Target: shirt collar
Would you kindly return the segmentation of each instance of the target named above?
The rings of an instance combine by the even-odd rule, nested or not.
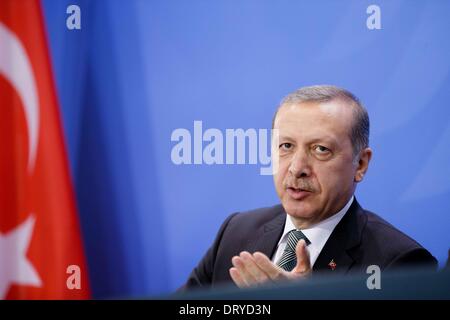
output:
[[[312,246],[318,245],[322,247],[336,226],[340,221],[346,213],[350,207],[354,199],[353,194],[352,196],[345,206],[339,211],[325,220],[321,221],[314,225],[308,228],[304,229],[300,229],[304,234],[310,241]],[[278,244],[284,240],[289,232],[296,229],[291,217],[288,213],[286,219],[284,230]]]

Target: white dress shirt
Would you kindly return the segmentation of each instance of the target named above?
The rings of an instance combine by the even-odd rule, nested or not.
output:
[[[336,226],[344,216],[354,200],[354,196],[352,196],[345,206],[340,211],[328,218],[306,229],[300,229],[309,240],[311,243],[307,246],[310,256],[310,265],[313,266],[328,239]],[[286,218],[285,227],[282,235],[278,243],[277,249],[274,256],[272,258],[272,262],[276,263],[281,257],[285,249],[289,232],[296,229],[294,224],[290,215],[286,214]]]

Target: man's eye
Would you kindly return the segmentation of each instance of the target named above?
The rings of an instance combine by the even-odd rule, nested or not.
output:
[[[288,150],[292,148],[292,144],[290,143],[283,143],[280,145],[280,149]]]
[[[314,148],[314,150],[315,150],[317,154],[324,155],[328,154],[330,151],[331,150],[325,147],[320,145],[316,145]]]

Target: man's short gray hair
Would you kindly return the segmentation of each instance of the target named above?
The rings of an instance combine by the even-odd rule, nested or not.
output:
[[[272,127],[273,128],[278,111],[281,106],[309,102],[315,102],[320,103],[338,100],[347,104],[353,108],[354,114],[354,119],[350,133],[350,137],[353,147],[355,157],[362,150],[369,146],[369,138],[370,126],[369,117],[366,109],[355,95],[345,89],[330,85],[316,85],[301,88],[287,95],[281,102],[273,118]]]

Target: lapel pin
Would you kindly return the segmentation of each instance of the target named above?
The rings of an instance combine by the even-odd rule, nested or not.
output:
[[[328,265],[333,272],[335,270],[337,265],[336,264],[334,261],[334,259],[332,259],[329,263]]]

